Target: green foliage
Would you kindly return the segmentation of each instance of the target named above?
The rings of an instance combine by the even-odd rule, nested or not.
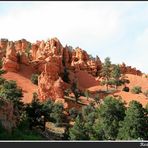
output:
[[[126,88],[125,84],[129,84],[131,82],[127,79],[129,78],[124,74],[121,74],[120,83],[120,84],[125,86]]]
[[[120,76],[121,78],[121,73],[119,65],[114,65],[111,73],[112,78],[116,79],[114,80],[119,80]]]
[[[63,123],[64,119],[64,112],[63,114],[64,109],[62,104],[57,103],[55,104],[54,105],[52,109],[52,114],[51,112],[50,116],[56,124],[56,126],[59,126]]]
[[[108,91],[108,83],[111,77],[111,62],[109,57],[107,57],[107,59],[106,57],[102,67],[101,74],[101,75],[104,79],[104,83],[102,84],[106,84],[107,89]]]
[[[100,105],[101,101],[101,97],[100,99],[99,94],[96,94],[93,98],[97,104],[99,103]]]
[[[22,125],[22,123],[19,127],[12,129],[14,130],[10,133],[4,129],[0,121],[0,140],[44,140],[44,138],[38,133],[34,131],[29,130],[27,125],[25,124]]]
[[[77,109],[73,107],[74,108],[69,109],[69,114],[72,119],[75,119],[77,117],[78,113],[79,113]]]
[[[124,119],[124,121],[122,121],[120,126],[121,126],[119,130],[118,137],[118,139],[125,140],[133,140],[144,139],[144,140],[148,138],[148,129],[147,125],[148,121],[148,113],[146,111],[139,102],[135,101],[131,101],[129,104],[129,106],[127,110],[126,111],[126,115]]]
[[[0,60],[0,68],[2,68],[3,64],[2,60]]]
[[[52,122],[56,123],[57,127],[58,126],[62,123],[65,118],[63,117],[65,117],[63,111],[64,109],[62,104],[56,104],[58,103],[54,104],[50,99],[46,100],[48,101],[40,102],[36,93],[34,93],[32,102],[26,105],[26,112],[30,127],[31,130],[33,126],[34,127],[38,126],[43,130],[45,130],[45,122],[51,121]]]
[[[117,87],[122,85],[124,83],[122,82],[124,81],[120,80],[121,76],[121,71],[119,65],[114,65],[111,73],[111,77],[113,78],[112,83],[112,84],[116,86],[116,90],[117,88]]]
[[[4,101],[1,97],[0,100],[0,108],[4,105]]]
[[[122,90],[122,91],[129,92],[129,87],[124,87]]]
[[[22,95],[23,97],[22,93],[22,89],[18,88],[16,82],[11,80],[9,81],[1,80],[5,82],[3,83],[0,91],[0,96],[4,98],[4,99],[8,99],[13,101],[14,102],[18,100],[18,101],[21,100]]]
[[[64,91],[64,95],[69,96],[70,92],[71,94],[71,89],[67,89]]]
[[[31,82],[36,85],[38,85],[38,78],[39,74],[32,74],[31,78]]]
[[[98,109],[98,117],[96,121],[96,122],[93,127],[95,132],[93,139],[99,140],[97,139],[106,140],[115,140],[117,136],[119,127],[119,122],[123,120],[125,115],[125,107],[123,102],[119,99],[119,100],[115,98],[108,96],[104,99],[104,103],[102,103]]]
[[[8,81],[5,80],[1,86],[0,93],[0,98],[1,96],[4,100],[5,99],[9,100],[13,102],[15,108],[17,108],[20,112],[23,108],[23,102],[21,100],[23,96],[22,91],[22,89],[18,88],[18,87],[15,81],[12,80]]]
[[[142,93],[141,87],[140,86],[136,86],[132,88],[131,91],[132,93],[137,94]]]
[[[78,101],[78,100],[81,94],[80,90],[79,90],[76,82],[73,82],[72,85],[71,89],[74,94],[76,101],[77,103]]]
[[[4,78],[0,77],[0,85],[5,84],[3,83],[7,80]]]
[[[5,74],[7,72],[4,70],[0,69],[0,75]]]
[[[85,90],[84,94],[88,101],[89,98],[89,94],[90,96],[89,91],[90,90]]]
[[[70,140],[89,140],[89,138],[87,134],[86,133],[86,129],[84,125],[85,124],[81,116],[79,115],[78,115],[75,122],[74,126],[72,128],[71,127],[69,132]]]
[[[92,126],[94,124],[96,116],[95,108],[94,108],[93,104],[91,104],[82,108],[82,112],[77,115],[74,126],[71,129],[70,127],[69,133],[70,133],[69,135],[71,140],[90,140],[90,137],[91,139],[93,133]]]
[[[42,105],[38,98],[37,94],[35,92],[33,95],[33,99],[31,103],[26,105],[26,109],[25,107],[26,112],[30,127],[31,130],[32,128],[33,127],[39,125],[43,124],[42,123],[41,119],[42,113]]]

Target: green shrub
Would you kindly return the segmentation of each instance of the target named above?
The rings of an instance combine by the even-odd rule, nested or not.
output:
[[[38,76],[40,75],[36,74],[32,74],[31,78],[31,82],[36,85],[38,85]]]
[[[69,112],[71,118],[74,119],[76,118],[78,114],[78,110],[77,109],[73,107],[73,108],[70,109]]]
[[[2,68],[3,63],[1,59],[0,62],[0,68]]]
[[[137,94],[142,93],[141,87],[140,86],[136,86],[132,88],[131,91],[132,93]]]
[[[0,77],[0,85],[5,84],[3,83],[7,80],[4,78]]]
[[[7,72],[4,70],[0,69],[0,75],[5,74]]]
[[[129,92],[129,87],[124,87],[122,90],[122,91]]]

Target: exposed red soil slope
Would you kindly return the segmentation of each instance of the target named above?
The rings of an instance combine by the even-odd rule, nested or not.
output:
[[[22,88],[23,92],[23,96],[24,95],[22,100],[23,100],[24,103],[28,103],[31,102],[32,98],[32,96],[33,92],[37,92],[37,86],[33,84],[30,80],[30,78],[33,72],[32,68],[31,68],[27,66],[21,65],[20,73],[19,71],[18,73],[12,72],[8,72],[2,76],[4,77],[4,78],[8,80],[12,80],[16,81],[18,86]]]
[[[117,95],[121,96],[124,101],[128,104],[130,101],[134,100],[140,102],[144,107],[148,102],[148,98],[146,98],[144,94],[140,93],[141,94],[132,94],[131,92],[127,92],[121,91],[117,93],[114,94]]]
[[[147,78],[140,76],[130,74],[126,74],[126,75],[130,81],[129,87],[131,88],[135,86],[141,86],[143,91],[148,90],[148,78]]]
[[[80,71],[76,73],[76,77],[78,78],[78,85],[83,88],[85,89],[91,87],[98,85],[99,85],[99,82],[95,79],[96,78],[91,75],[92,74],[87,74],[89,73],[85,71]]]
[[[148,98],[142,93],[138,94],[134,94],[130,92],[127,92],[121,91],[122,87],[120,87],[120,90],[113,94],[116,96],[121,96],[124,101],[128,104],[130,101],[135,100],[139,102],[144,106],[148,103]],[[142,91],[148,90],[148,79],[141,76],[140,76],[129,74],[126,75],[130,81],[130,84],[127,85],[130,89],[134,87],[135,86],[140,86],[142,87]],[[91,92],[95,92],[101,90],[106,90],[106,87],[104,86],[97,85],[92,87],[89,88],[89,89]]]

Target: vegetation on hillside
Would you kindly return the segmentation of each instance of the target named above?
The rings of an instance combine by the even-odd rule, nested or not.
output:
[[[31,82],[36,85],[38,85],[38,80],[39,74],[32,74],[31,78]]]
[[[14,115],[17,115],[18,120],[16,127],[14,127],[10,133],[3,126],[0,120],[0,140],[39,140],[48,139],[43,133],[47,132],[46,122],[52,122],[56,128],[61,127],[67,128],[64,136],[64,140],[148,140],[148,105],[144,108],[139,102],[135,101],[131,101],[128,107],[123,101],[121,97],[114,97],[107,95],[111,93],[103,92],[107,97],[100,97],[99,90],[95,95],[91,95],[88,89],[83,91],[83,96],[87,97],[87,103],[90,99],[94,100],[88,105],[83,106],[81,109],[73,108],[65,110],[63,104],[55,103],[49,98],[41,102],[36,92],[33,95],[32,102],[25,104],[22,101],[23,94],[22,89],[18,87],[16,82],[11,80],[9,81],[1,77],[0,78],[0,98],[5,101],[9,100],[13,104],[14,110]],[[102,67],[101,76],[103,79],[102,84],[106,85],[106,90],[109,92],[109,86],[114,86],[115,91],[117,91],[119,86],[124,85],[122,89],[124,91],[129,92],[129,88],[124,84],[129,83],[129,80],[121,73],[119,65],[111,64],[110,58],[106,58],[104,63]],[[71,92],[74,94],[75,104],[79,103],[79,99],[82,94],[80,90],[76,81],[74,81],[69,89],[65,90],[65,95],[70,97]],[[31,80],[34,84],[38,85],[38,74],[32,74]],[[131,92],[138,94],[138,93],[142,93],[141,87],[136,86],[131,89]],[[63,80],[68,83],[69,82],[68,73],[67,69],[64,70]],[[4,74],[6,71],[0,70],[0,75]],[[148,93],[146,90],[144,93],[147,97]],[[4,106],[2,102],[0,102],[0,107]]]

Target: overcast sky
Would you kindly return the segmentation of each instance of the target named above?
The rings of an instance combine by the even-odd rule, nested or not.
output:
[[[4,2],[0,2],[0,38],[7,38],[10,40],[16,40],[24,38],[32,42],[36,42],[36,40],[45,40],[45,41],[49,38],[56,37],[60,40],[63,46],[70,45],[74,47],[74,48],[78,46],[85,50],[94,56],[98,55],[103,62],[106,56],[111,58],[112,63],[120,63],[124,62],[128,65],[130,65],[139,69],[148,74],[148,6],[148,1],[142,2],[138,1],[132,2],[126,2],[122,1],[118,2],[113,1],[111,2],[107,1],[103,2],[63,2],[43,2],[39,1],[33,2]]]

